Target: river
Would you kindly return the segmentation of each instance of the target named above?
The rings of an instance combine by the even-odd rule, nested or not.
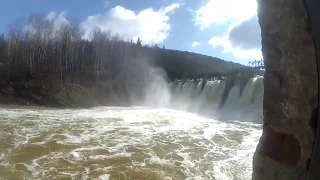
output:
[[[199,112],[199,108],[186,111],[186,100],[178,106],[172,103],[175,107],[168,108],[126,107],[97,107],[89,109],[68,109],[62,110],[43,108],[10,106],[12,107],[0,107],[0,179],[70,179],[133,180],[137,179],[142,180],[243,180],[251,179],[252,167],[252,157],[262,132],[260,123],[242,119],[232,118],[223,113],[223,116],[207,116]],[[203,106],[204,100],[209,103],[210,99],[205,93],[210,93],[205,87],[202,94],[193,103]],[[244,95],[245,99],[250,98],[249,104],[261,104],[260,100],[255,103],[252,96],[248,97],[245,92],[255,94],[251,91],[245,90]],[[241,98],[230,103],[227,99],[226,107],[235,108],[236,102],[244,102]],[[208,82],[207,87],[211,86],[211,94],[217,83]],[[175,100],[181,99],[183,87]],[[229,97],[233,99],[232,92],[239,93],[233,88]],[[253,89],[249,81],[248,89]],[[244,108],[243,112],[247,113],[248,108]],[[250,106],[251,112],[254,106]],[[226,108],[224,112],[229,112]]]

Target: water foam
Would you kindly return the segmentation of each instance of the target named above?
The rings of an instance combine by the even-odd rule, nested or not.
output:
[[[27,178],[51,178],[55,177],[90,178],[114,178],[125,175],[128,179],[135,177],[149,177],[153,179],[232,179],[248,179],[251,175],[251,160],[256,144],[261,133],[260,126],[252,123],[236,122],[224,122],[181,111],[166,109],[157,109],[136,107],[130,108],[99,107],[85,110],[59,110],[35,109],[32,113],[17,109],[2,110],[9,118],[0,120],[2,125],[7,126],[6,130],[0,132],[1,137],[9,136],[9,129],[15,129],[14,137],[8,140],[1,139],[0,143],[9,142],[17,145],[15,149],[0,150],[2,164],[6,164],[6,173],[0,176],[10,176],[17,163],[23,163],[31,173],[24,172]],[[35,152],[30,154],[28,147],[35,146]],[[27,117],[18,116],[22,111]],[[64,118],[67,114],[70,118]]]
[[[262,115],[263,93],[263,76],[257,76],[250,79],[246,84],[242,94],[240,92],[240,85],[236,84],[232,86],[230,90],[223,106],[223,93],[225,90],[225,86],[226,80],[217,80],[207,81],[202,90],[202,81],[186,80],[188,81],[179,81],[169,84],[172,94],[170,108],[187,111],[191,111],[204,116],[210,116],[222,120],[231,120],[248,121],[262,123]]]

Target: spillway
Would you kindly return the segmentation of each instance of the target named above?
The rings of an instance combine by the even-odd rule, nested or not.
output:
[[[194,112],[204,116],[210,115],[214,117],[218,117],[220,119],[250,121],[260,123],[262,123],[263,88],[264,90],[263,76],[255,76],[247,81],[244,86],[243,90],[241,90],[240,82],[236,82],[230,89],[226,89],[226,80],[214,80],[203,82],[202,80],[196,81],[192,80],[182,81],[177,81],[170,83],[171,92],[170,107],[176,109]],[[222,98],[224,94],[226,94],[226,98]]]
[[[248,80],[242,90],[241,83],[236,82],[229,87],[226,80],[196,81],[179,81],[167,83],[160,78],[149,84],[145,91],[144,106],[120,107],[98,107],[87,109],[66,109],[62,110],[34,107],[0,107],[0,179],[91,179],[110,180],[115,179],[132,180],[136,179],[169,180],[231,180],[235,179],[244,180],[251,179],[252,167],[252,157],[261,134],[263,87],[263,77],[258,76]]]

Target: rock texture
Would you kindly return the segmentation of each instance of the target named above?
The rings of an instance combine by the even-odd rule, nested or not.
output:
[[[259,23],[261,27],[262,45],[262,51],[265,62],[266,73],[264,79],[264,122],[263,133],[254,156],[253,163],[253,180],[292,179],[304,179],[306,175],[309,161],[311,157],[314,139],[314,120],[317,107],[318,89],[318,79],[315,49],[313,39],[310,30],[310,24],[304,4],[302,0],[258,0],[258,11]]]

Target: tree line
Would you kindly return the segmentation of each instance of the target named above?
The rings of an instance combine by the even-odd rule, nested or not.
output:
[[[100,76],[107,73],[111,74],[115,72],[122,72],[127,68],[129,57],[135,55],[137,48],[135,43],[122,41],[119,36],[111,36],[109,32],[103,32],[99,30],[93,32],[91,40],[86,40],[82,38],[83,35],[79,27],[71,27],[65,26],[58,30],[53,27],[53,24],[48,21],[34,23],[31,28],[27,30],[15,30],[11,29],[6,39],[3,33],[0,37],[0,54],[1,78],[5,77],[8,82],[15,80],[16,76],[32,77],[38,74],[58,74],[62,83],[69,74],[85,75],[99,81]]]
[[[65,82],[67,78],[74,78],[78,76],[85,77],[97,81],[107,78],[123,81],[135,75],[139,76],[142,67],[141,64],[146,63],[150,65],[163,68],[167,73],[170,78],[181,77],[186,74],[207,73],[226,71],[232,67],[241,66],[241,65],[208,56],[193,53],[174,50],[167,50],[164,46],[160,49],[157,45],[151,46],[142,46],[140,38],[136,41],[127,41],[120,38],[122,37],[98,29],[91,33],[90,39],[84,39],[84,34],[79,25],[72,26],[68,25],[61,25],[58,29],[54,23],[44,19],[40,20],[31,20],[29,25],[21,29],[11,29],[6,36],[3,33],[0,37],[0,81],[8,83],[18,81],[27,81],[36,77],[41,78],[49,76],[53,76],[61,82]]]

